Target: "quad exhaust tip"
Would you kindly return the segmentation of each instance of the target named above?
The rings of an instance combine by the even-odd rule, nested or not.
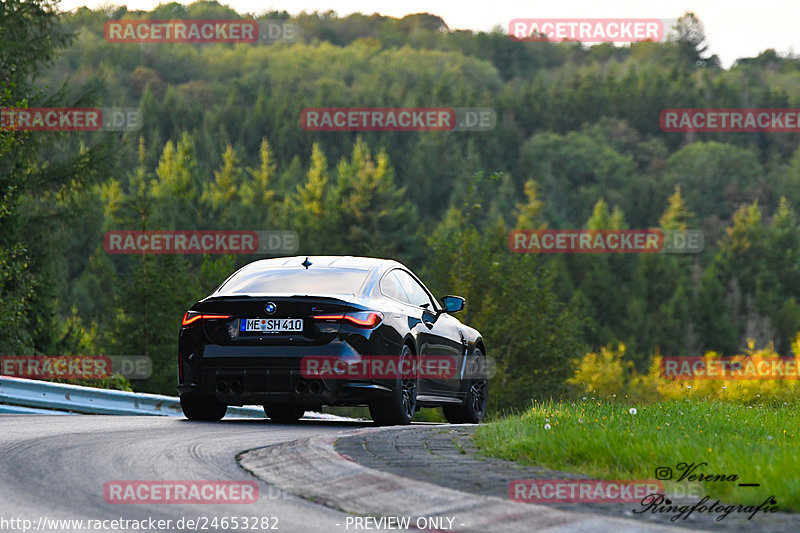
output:
[[[318,394],[323,391],[323,387],[321,382],[317,380],[299,380],[295,382],[293,387],[295,392],[299,394]]]
[[[228,381],[224,380],[220,380],[216,382],[215,391],[220,394],[238,394],[242,393],[243,389],[241,382],[238,380],[234,380]]]
[[[323,386],[321,382],[317,380],[298,380],[293,387],[295,393],[300,394],[318,394],[323,392]],[[244,391],[240,380],[217,380],[215,387],[215,391],[220,394],[224,395],[231,394],[240,394]]]

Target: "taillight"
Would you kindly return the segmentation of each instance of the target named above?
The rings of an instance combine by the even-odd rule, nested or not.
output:
[[[357,327],[372,329],[381,323],[383,319],[383,314],[379,312],[352,312],[354,313],[322,315],[316,315],[312,317],[316,320],[323,320],[347,322]]]
[[[202,314],[192,311],[188,311],[184,316],[182,322],[182,326],[187,326],[192,324],[200,320],[206,319],[210,320],[219,319],[229,319],[231,315],[204,314]]]

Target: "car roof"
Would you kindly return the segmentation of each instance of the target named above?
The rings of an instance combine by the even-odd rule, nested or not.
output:
[[[326,268],[334,268],[368,270],[383,270],[392,267],[400,267],[407,268],[400,263],[394,260],[364,257],[350,256],[295,256],[293,257],[284,257],[258,260],[248,264],[243,269],[253,269],[260,270],[264,269],[281,268],[300,266],[307,260],[312,264],[308,267],[313,269]]]

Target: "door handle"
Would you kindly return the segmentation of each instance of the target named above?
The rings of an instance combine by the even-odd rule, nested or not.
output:
[[[432,329],[434,325],[433,322],[426,320],[423,323],[428,329]]]

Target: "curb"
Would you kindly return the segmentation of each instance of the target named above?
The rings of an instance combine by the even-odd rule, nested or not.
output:
[[[239,456],[239,464],[255,476],[288,492],[341,511],[356,515],[410,517],[412,525],[417,517],[452,517],[452,530],[462,532],[481,532],[526,533],[532,531],[565,532],[613,532],[617,533],[649,531],[667,532],[690,531],[677,527],[669,527],[620,518],[611,518],[595,514],[563,511],[541,505],[513,502],[490,496],[478,496],[368,468],[354,462],[336,452],[333,445],[337,438],[394,428],[353,430],[334,436],[316,436],[278,445],[248,451]],[[344,524],[335,524],[346,532]]]

